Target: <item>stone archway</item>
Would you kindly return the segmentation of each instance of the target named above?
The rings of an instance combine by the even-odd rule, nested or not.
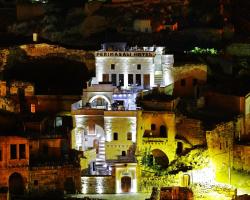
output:
[[[169,161],[168,157],[167,156],[164,152],[159,149],[155,149],[150,152],[152,153],[154,160],[155,164],[159,165],[160,167],[165,169],[166,168],[168,167]]]
[[[126,193],[131,191],[131,177],[129,176],[123,176],[121,179],[121,189],[123,193]]]
[[[90,98],[89,102],[91,106],[91,108],[109,109],[111,107],[111,103],[109,99],[106,96],[102,95],[97,95],[93,96],[92,98]]]
[[[16,172],[12,174],[11,175],[9,178],[9,190],[10,194],[19,195],[20,195],[24,194],[25,190],[25,187],[24,180],[21,174]]]

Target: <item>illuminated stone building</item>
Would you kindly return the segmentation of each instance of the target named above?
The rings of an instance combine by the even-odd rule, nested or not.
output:
[[[106,43],[102,45],[102,49],[95,52],[96,64],[96,78],[97,82],[111,82],[114,86],[118,86],[124,89],[129,89],[135,87],[135,86],[141,89],[149,89],[153,87],[158,85],[162,86],[166,86],[174,82],[173,81],[170,72],[173,66],[174,60],[173,55],[165,54],[164,51],[165,51],[164,47],[132,47],[128,48],[125,43],[114,44],[110,43]]]
[[[139,191],[141,172],[141,162],[145,151],[149,152],[149,154],[156,163],[166,168],[170,162],[174,160],[178,154],[182,153],[186,149],[192,147],[192,143],[182,139],[178,139],[182,132],[176,131],[179,120],[174,111],[178,102],[177,98],[168,96],[168,100],[153,101],[150,98],[147,102],[146,96],[156,90],[163,94],[170,93],[183,94],[183,96],[194,95],[194,90],[193,79],[196,79],[195,85],[202,85],[206,80],[206,66],[197,66],[201,70],[196,70],[195,66],[179,68],[175,70],[173,66],[173,55],[165,55],[162,47],[127,48],[125,44],[121,43],[103,44],[102,50],[96,51],[96,77],[87,83],[87,87],[83,89],[83,94],[81,100],[72,105],[72,114],[74,122],[71,137],[71,142],[72,148],[83,152],[83,157],[81,160],[81,166],[83,174],[82,179],[82,193],[114,193],[135,192]],[[174,85],[179,84],[181,79],[186,79],[188,87],[181,87],[173,90]],[[137,106],[136,98],[141,97],[140,104],[143,110]],[[185,93],[190,87],[192,91],[189,93]],[[195,140],[194,145],[200,143]],[[109,182],[109,187],[104,186]],[[187,69],[193,70],[194,74]],[[198,129],[196,133],[200,133]],[[189,83],[191,80],[191,87]]]
[[[65,117],[57,116],[55,121],[49,119],[42,116],[33,115],[28,118],[24,118],[22,122],[23,126],[23,130],[3,131],[1,127],[0,138],[0,190],[3,191],[9,192],[9,195],[18,195],[38,193],[44,193],[54,191],[65,191],[69,193],[73,193],[81,191],[80,177],[81,173],[80,169],[80,165],[78,161],[78,153],[70,150],[67,138],[67,133],[70,126]],[[53,128],[49,128],[51,124],[55,124]]]

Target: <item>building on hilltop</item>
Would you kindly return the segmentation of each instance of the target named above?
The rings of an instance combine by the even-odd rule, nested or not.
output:
[[[143,168],[142,163],[148,159],[162,168],[167,168],[168,164],[175,159],[179,155],[196,144],[204,144],[199,137],[200,131],[199,127],[196,129],[197,135],[193,134],[191,138],[192,143],[178,136],[182,135],[177,131],[178,119],[175,113],[176,107],[178,104],[178,98],[171,95],[173,93],[175,84],[181,79],[188,77],[188,80],[197,77],[201,81],[197,81],[197,85],[206,81],[206,76],[202,76],[204,71],[206,74],[206,69],[201,67],[202,77],[197,74],[188,73],[188,69],[192,69],[196,72],[193,67],[183,70],[175,70],[173,64],[174,64],[173,55],[165,54],[165,48],[161,47],[129,47],[124,43],[104,43],[101,50],[95,52],[96,66],[96,76],[87,83],[87,87],[83,89],[82,99],[72,105],[73,128],[71,135],[71,142],[72,148],[79,151],[83,151],[84,156],[81,160],[82,178],[82,193],[121,193],[141,191],[143,187],[140,182]],[[178,88],[179,93],[187,89],[187,87]],[[187,93],[182,92],[184,97],[194,92]],[[110,182],[109,187],[104,186],[106,182]],[[193,86],[188,88],[193,90]],[[181,76],[177,75],[183,72]]]

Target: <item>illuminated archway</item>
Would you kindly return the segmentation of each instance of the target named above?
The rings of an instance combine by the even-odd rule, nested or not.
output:
[[[153,151],[151,152],[153,156],[155,164],[159,165],[160,167],[165,169],[166,168],[168,167],[169,161],[169,160],[166,154],[162,151],[158,149],[153,149],[155,150],[151,150]]]
[[[90,97],[89,103],[90,103],[92,108],[99,108],[103,109],[108,108],[108,110],[111,106],[111,103],[109,99],[106,96],[102,95],[97,95],[93,96],[91,99]]]

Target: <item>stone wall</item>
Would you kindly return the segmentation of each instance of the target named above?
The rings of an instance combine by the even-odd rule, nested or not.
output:
[[[81,183],[80,179],[81,175],[80,171],[80,167],[76,167],[69,165],[65,165],[67,166],[56,166],[36,167],[32,167],[30,171],[30,177],[29,188],[30,192],[43,192],[57,190],[69,192],[80,192],[81,190]],[[70,188],[68,187],[72,187],[72,191],[66,191]],[[71,186],[68,185],[70,184]]]
[[[175,175],[157,176],[142,176],[140,181],[138,190],[141,192],[147,192],[145,193],[151,192],[153,187],[158,187],[158,188],[162,187],[171,186],[179,186],[180,184],[180,175],[178,174],[176,175]]]
[[[174,86],[173,95],[176,96],[182,97],[183,96],[191,96],[200,95],[198,94],[197,93],[197,88],[199,85],[203,85],[206,83],[207,79],[207,66],[203,64],[187,64],[183,65],[179,65],[173,68]],[[185,81],[185,83],[182,82]]]
[[[233,167],[237,170],[243,170],[249,172],[250,172],[250,145],[236,145],[234,146],[233,155]]]
[[[13,99],[4,97],[0,97],[0,109],[5,110],[11,112],[17,113],[20,112],[20,104],[14,101]]]
[[[45,11],[42,4],[38,4],[22,3],[17,3],[16,6],[16,12],[17,20],[23,21],[27,20],[31,20],[37,17],[44,15]]]
[[[11,59],[15,59],[16,55],[12,55],[12,53],[19,54],[17,53],[22,53],[22,51],[29,57],[34,59],[39,58],[43,58],[51,56],[58,57],[66,58],[70,60],[77,61],[85,64],[89,71],[94,71],[95,69],[95,60],[94,53],[93,51],[89,51],[72,49],[68,49],[60,46],[55,45],[51,45],[44,43],[40,43],[42,44],[33,44],[23,45],[11,48],[12,49],[1,49],[0,52],[0,71],[3,71],[10,60],[7,60],[11,57],[14,57]]]
[[[0,139],[0,145],[1,155],[2,157],[0,161],[0,188],[3,187],[8,187],[9,183],[9,178],[13,173],[17,173],[21,175],[22,179],[23,179],[25,188],[27,188],[29,173],[28,169],[29,161],[29,148],[28,141],[26,138],[15,136],[10,137],[6,136],[1,136]],[[16,146],[16,157],[15,159],[10,157],[11,153],[11,144]],[[25,154],[21,155],[25,157],[20,157],[20,153],[19,148],[20,148],[20,144],[24,144],[25,146]]]
[[[51,45],[44,43],[40,43],[42,44],[37,44],[21,45],[20,48],[26,52],[27,56],[29,56],[33,58],[51,56],[56,56],[61,57],[80,62],[85,63],[87,68],[92,72],[95,68],[95,62],[94,53],[93,51],[89,51],[73,49],[69,49],[56,45]]]
[[[205,102],[207,107],[217,109],[224,110],[228,112],[239,113],[244,113],[245,107],[245,101],[243,96],[228,95],[215,92],[208,92],[204,95],[205,97]]]
[[[177,136],[178,137],[181,139],[183,139],[187,140],[190,144],[195,145],[201,145],[206,143],[205,132],[203,128],[202,123],[200,120],[188,118],[184,116],[180,116],[178,119],[178,122],[176,126]]]
[[[85,177],[81,177],[82,191],[83,194],[102,194],[100,193],[112,194],[116,193],[115,188],[115,177],[113,176],[83,176]]]

